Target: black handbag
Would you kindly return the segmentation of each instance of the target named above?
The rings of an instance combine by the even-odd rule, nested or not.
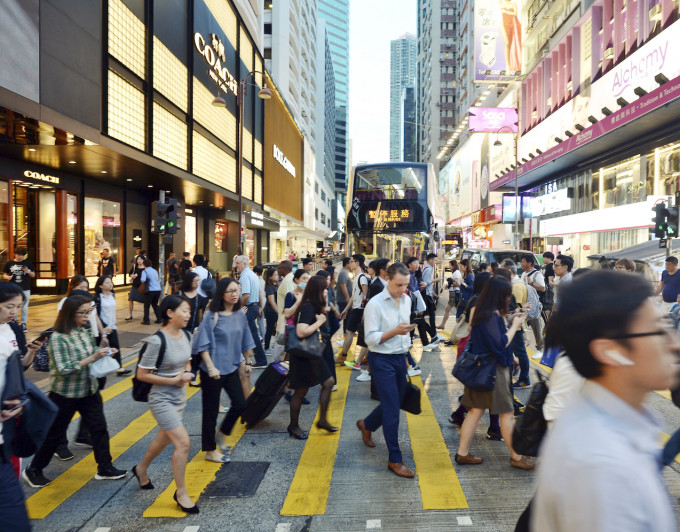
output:
[[[418,415],[421,413],[421,392],[420,388],[412,383],[409,376],[407,382],[403,398],[401,404],[401,409],[411,414]]]
[[[26,388],[24,380],[24,368],[21,359],[21,355],[20,351],[16,350],[10,356],[7,360],[5,371],[5,383],[2,395],[2,402],[6,401],[20,399],[26,394]]]
[[[295,325],[286,325],[286,342],[285,349],[288,353],[302,358],[311,360],[316,359],[320,359],[325,348],[323,335],[319,329],[309,336],[301,339],[297,335]]]
[[[496,375],[497,357],[493,354],[472,354],[470,351],[470,342],[468,342],[465,349],[456,363],[452,371],[453,376],[459,380],[464,385],[474,391],[484,392],[485,391],[492,391],[495,385]]]
[[[513,449],[519,454],[532,457],[538,456],[539,447],[545,435],[547,428],[547,423],[543,414],[543,406],[549,390],[545,378],[536,370],[538,381],[533,385],[531,393],[524,412],[517,420],[514,426],[512,440]]]

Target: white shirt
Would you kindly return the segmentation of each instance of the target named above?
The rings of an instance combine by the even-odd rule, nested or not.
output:
[[[564,355],[560,355],[555,363],[553,370],[550,376],[549,387],[549,392],[543,406],[543,410],[544,418],[548,421],[554,421],[560,417],[562,413],[580,394],[586,380],[576,371],[570,358]]]
[[[199,286],[197,290],[198,294],[205,298],[207,296],[201,287],[201,282],[208,277],[209,273],[207,269],[202,266],[196,266],[192,271],[198,275],[199,281]]]
[[[609,532],[677,532],[677,525],[671,501],[660,469],[659,426],[649,410],[638,411],[608,390],[593,381],[586,381],[580,397],[566,409],[547,436],[540,453],[541,460],[538,465],[536,495],[532,505],[531,528],[532,532],[563,532],[586,531]]]
[[[361,308],[364,297],[362,286],[368,286],[369,282],[367,274],[359,273],[353,281],[353,285],[352,298],[353,302],[352,309],[359,309]]]
[[[9,324],[5,323],[0,325],[0,398],[4,390],[5,382],[7,360],[14,351],[18,349],[18,343],[14,334]],[[0,445],[4,442],[2,435],[2,423],[0,423]]]
[[[115,296],[112,294],[106,296],[102,293],[100,296],[101,305],[100,320],[107,325],[106,326],[113,330],[117,330],[116,323],[116,303]]]
[[[384,333],[394,328],[400,323],[410,323],[411,298],[403,293],[397,303],[386,288],[370,300],[367,304],[364,311],[364,321],[365,341],[370,351],[385,354],[405,354],[411,346],[411,338],[410,333],[395,336],[381,344],[380,341]]]
[[[460,287],[463,281],[461,273],[459,270],[455,270],[457,271],[454,271],[451,277],[453,279],[454,283],[450,289],[451,293],[452,292],[460,291]],[[457,286],[456,284],[457,281]]]
[[[529,272],[524,272],[521,277],[521,280],[529,285],[529,281],[533,285],[537,285],[537,286],[545,288],[545,280],[544,276],[539,270],[535,269]]]

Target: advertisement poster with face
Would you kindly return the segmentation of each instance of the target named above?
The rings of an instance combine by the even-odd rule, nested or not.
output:
[[[522,28],[519,18],[521,4],[516,0],[476,0],[474,12],[475,66],[475,81],[501,81],[521,74],[522,40]]]

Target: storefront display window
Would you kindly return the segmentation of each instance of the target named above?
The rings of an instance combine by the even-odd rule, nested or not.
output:
[[[245,244],[244,253],[249,259],[249,263],[252,267],[255,263],[255,231],[252,229],[246,229],[246,240]]]
[[[216,252],[227,252],[227,246],[228,224],[226,221],[217,220],[215,223],[215,241],[214,243]]]
[[[38,192],[39,216],[39,223],[37,235],[37,261],[39,265],[40,278],[56,278],[56,200],[54,190],[41,190]]]
[[[68,251],[69,262],[68,265],[68,277],[71,278],[78,271],[77,264],[78,259],[77,244],[78,210],[77,212],[77,196],[69,194],[67,197],[67,211]]]
[[[606,168],[600,169],[600,187],[602,191],[602,208],[606,208],[645,201],[647,194],[647,183],[641,176],[641,171],[640,156],[638,155],[613,166]]]
[[[647,155],[649,175],[654,176],[658,185],[656,194],[661,195],[674,195],[678,188],[678,179],[680,176],[680,143],[675,143],[657,149]]]
[[[85,267],[85,275],[89,277],[97,277],[99,273],[99,266],[102,250],[107,248],[116,261],[118,271],[121,272],[121,263],[123,259],[120,246],[121,242],[121,209],[119,203],[92,197],[86,197],[84,201],[84,217],[85,237],[84,241]]]
[[[196,253],[196,217],[194,216],[186,215],[185,218],[184,229],[185,227],[185,247],[184,251],[189,252],[192,259]]]

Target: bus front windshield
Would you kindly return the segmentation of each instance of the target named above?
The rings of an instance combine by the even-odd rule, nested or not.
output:
[[[375,167],[363,167],[356,170],[355,179],[355,197],[361,201],[404,200],[426,200],[426,182],[427,170],[426,166],[418,167],[393,167],[377,166]]]

